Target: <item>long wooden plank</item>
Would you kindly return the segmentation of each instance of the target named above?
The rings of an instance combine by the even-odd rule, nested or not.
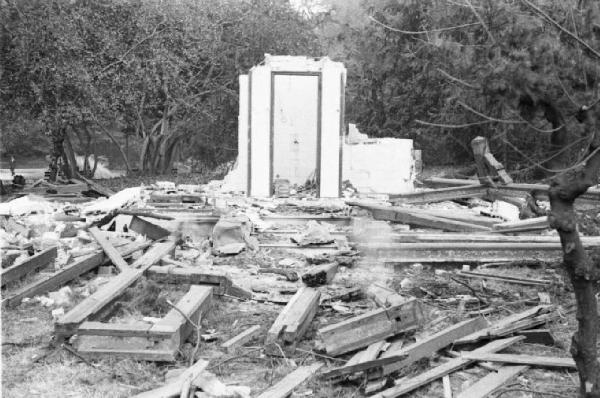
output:
[[[457,395],[456,398],[486,398],[493,392],[518,375],[528,369],[528,366],[501,366],[497,372],[492,372],[479,380]]]
[[[390,195],[389,200],[393,203],[405,203],[409,204],[430,203],[459,199],[464,198],[481,197],[486,194],[486,188],[482,186],[476,181],[474,181],[476,184],[453,187],[436,189],[434,190],[397,195]]]
[[[397,385],[372,396],[378,398],[395,398],[412,391],[444,376],[462,368],[474,362],[474,360],[463,358],[457,358],[450,360],[443,364],[439,365],[409,379],[400,379],[396,381]],[[510,346],[515,343],[524,339],[522,335],[510,338],[493,341],[473,351],[475,353],[490,353],[500,351]]]
[[[86,273],[103,264],[107,264],[109,260],[101,250],[97,252],[80,258],[74,262],[34,283],[23,287],[2,300],[2,306],[12,307],[18,305],[24,298],[31,297],[55,290],[79,276]],[[137,251],[142,250],[149,246],[152,242],[146,242],[138,243],[136,242],[116,248],[123,257],[127,257]]]
[[[395,362],[383,367],[380,376],[386,375],[398,371],[423,358],[429,357],[439,350],[452,344],[455,340],[481,330],[487,326],[487,322],[483,317],[479,317],[463,321],[430,336],[409,346],[396,349],[393,344],[381,357],[406,356],[401,360]]]
[[[373,237],[369,237],[368,242],[375,242],[379,240],[386,242],[420,243],[429,242],[489,242],[526,243],[530,242],[541,243],[560,243],[560,236],[546,235],[521,235],[515,236],[511,235],[489,234],[461,233],[450,233],[452,232],[441,233],[397,232],[399,233],[387,234]],[[600,237],[596,236],[586,236],[580,238],[585,247],[596,247],[600,246]]]
[[[497,354],[478,352],[461,352],[461,358],[477,361],[483,361],[507,363],[545,367],[555,367],[576,369],[575,361],[571,358],[565,357],[550,357],[510,354]]]
[[[547,199],[549,185],[544,184],[526,183],[513,183],[509,184],[503,185],[497,187],[496,190],[500,191],[509,191],[527,193],[534,191],[539,192],[541,198]],[[455,179],[435,177],[431,177],[423,181],[429,186],[442,187],[451,187],[470,186],[477,182],[476,180],[466,179]],[[600,200],[600,189],[595,188],[591,188],[579,198],[590,200]]]
[[[311,365],[299,367],[281,380],[273,386],[269,388],[258,396],[257,398],[285,398],[291,394],[293,390],[320,369],[323,363],[316,363]]]
[[[121,295],[124,291],[142,276],[144,272],[162,257],[174,249],[176,241],[170,240],[163,242],[155,243],[147,252],[132,264],[131,269],[127,269],[115,277],[90,296],[85,299],[55,322],[55,331],[57,336],[66,337],[74,333],[78,325],[113,301],[117,297]]]
[[[523,220],[501,223],[494,225],[494,232],[508,233],[511,232],[524,232],[536,230],[541,230],[550,228],[547,216],[540,217]]]
[[[361,207],[371,211],[373,217],[377,220],[382,220],[396,222],[430,228],[440,229],[448,231],[461,232],[492,231],[488,227],[457,221],[415,212],[411,212],[411,209],[406,209],[398,207],[375,205],[358,201],[346,201],[347,204]]]
[[[46,266],[55,260],[57,256],[57,246],[52,247],[44,250],[30,257],[26,260],[18,264],[13,265],[8,268],[2,269],[0,275],[1,287],[11,282],[18,280],[28,274]]]
[[[96,240],[102,249],[111,261],[118,269],[122,271],[129,268],[128,264],[109,241],[103,232],[99,228],[94,226],[89,228],[88,231],[92,237]]]
[[[458,271],[457,276],[469,278],[500,281],[501,282],[517,284],[533,286],[547,286],[552,284],[552,281],[548,280],[535,279],[527,278],[520,278],[500,275],[490,274],[476,272]]]

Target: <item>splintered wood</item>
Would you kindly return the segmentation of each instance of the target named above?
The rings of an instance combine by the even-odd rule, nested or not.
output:
[[[318,332],[325,346],[326,352],[330,355],[338,355],[365,347],[378,341],[416,328],[424,322],[424,316],[420,301],[416,299],[410,299],[403,303],[384,309],[375,310],[339,323],[322,328]]]
[[[318,309],[320,294],[318,290],[308,287],[303,287],[296,293],[281,312],[269,330],[266,338],[265,345],[271,353],[278,355],[283,354],[278,350],[283,350],[294,351],[296,344],[308,329]]]

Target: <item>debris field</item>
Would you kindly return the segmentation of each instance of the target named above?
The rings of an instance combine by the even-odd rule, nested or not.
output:
[[[40,390],[54,382],[64,384],[65,396],[206,397],[258,397],[262,398],[354,396],[395,397],[492,397],[575,396],[577,389],[575,365],[568,351],[570,335],[575,326],[575,302],[559,263],[563,253],[559,239],[547,223],[546,185],[433,178],[424,181],[430,188],[413,193],[386,196],[358,194],[347,186],[344,199],[320,199],[304,193],[291,197],[259,199],[226,192],[217,180],[203,186],[159,182],[114,193],[95,188],[108,198],[93,199],[79,195],[68,185],[48,187],[1,204],[3,375],[3,393],[7,396],[47,396]],[[600,192],[592,189],[577,204],[594,212]],[[581,239],[589,250],[600,247],[600,235]],[[533,189],[540,194],[528,207]],[[524,219],[523,208],[537,211]],[[75,186],[90,188],[84,181]]]

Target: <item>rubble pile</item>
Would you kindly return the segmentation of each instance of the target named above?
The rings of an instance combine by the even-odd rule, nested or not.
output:
[[[304,388],[306,395],[319,395],[301,384],[323,383],[388,398],[424,391],[427,396],[485,397],[517,378],[525,383],[535,369],[574,370],[576,366],[551,329],[575,308],[562,305],[566,287],[556,265],[562,254],[559,238],[550,231],[546,215],[522,220],[518,217],[528,200],[519,184],[508,183],[496,188],[480,185],[477,180],[431,182],[455,186],[401,195],[338,199],[298,198],[286,191],[285,198],[257,199],[222,191],[218,181],[203,185],[178,185],[167,182],[125,189],[106,198],[74,203],[30,195],[0,204],[0,245],[2,249],[2,305],[6,312],[20,306],[43,306],[54,320],[54,344],[65,344],[79,356],[92,361],[109,356],[162,363],[188,364],[168,373],[163,386],[148,392],[130,391],[139,397],[162,396],[233,397],[285,397]],[[258,375],[222,375],[215,370],[252,352],[260,355],[251,366],[268,371],[269,358],[277,358],[290,372],[268,383]],[[600,236],[584,236],[582,241],[589,249],[600,246]],[[541,211],[548,208],[542,196],[534,202]]]

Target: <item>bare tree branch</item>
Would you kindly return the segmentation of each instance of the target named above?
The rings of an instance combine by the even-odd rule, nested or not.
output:
[[[426,34],[434,32],[439,32],[453,30],[471,26],[475,26],[480,24],[480,22],[469,23],[450,27],[434,29],[430,30],[418,31],[407,31],[395,28],[394,28],[379,21],[372,16],[368,16],[370,20],[389,30],[400,33],[405,34],[415,35],[420,34]]]

